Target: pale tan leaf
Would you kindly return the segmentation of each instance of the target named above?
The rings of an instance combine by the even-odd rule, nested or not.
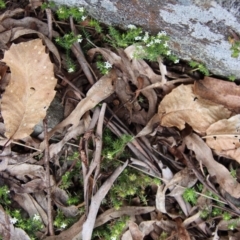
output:
[[[206,167],[210,175],[211,176],[216,177],[216,180],[220,187],[227,192],[232,196],[236,198],[240,198],[240,184],[232,177],[230,173],[227,169],[226,167],[214,160],[211,150],[207,145],[199,136],[195,134],[192,134],[186,137],[185,137],[184,141],[189,149],[195,152],[196,158],[197,160],[202,162]]]
[[[221,119],[224,119],[229,117],[231,113],[228,109],[221,105],[216,104],[207,100],[202,99],[193,93],[192,89],[193,85],[181,85],[174,89],[170,94],[166,95],[160,104],[158,109],[158,113],[161,119],[161,125],[168,127],[176,127],[181,130],[185,128],[186,123],[190,125],[196,132],[200,133],[204,133],[211,124]]]
[[[139,230],[138,226],[135,222],[131,221],[130,221],[128,225],[131,235],[133,240],[143,240],[144,236],[143,233]]]
[[[206,142],[210,148],[214,149],[219,155],[232,158],[240,162],[240,127],[239,129],[240,123],[240,116],[239,114],[227,119],[219,120],[218,122],[214,123],[208,128],[206,132],[207,136],[205,136],[206,140]]]
[[[2,98],[2,102],[1,106],[2,110],[2,114],[6,128],[6,132],[5,133],[6,137],[16,139],[21,139],[30,135],[35,125],[45,117],[47,109],[55,95],[54,87],[55,87],[57,81],[54,76],[53,65],[49,59],[49,55],[45,53],[45,47],[40,39],[36,39],[28,42],[17,44],[12,44],[11,48],[7,51],[5,53],[3,61],[10,67],[11,73],[11,80],[4,93]]]

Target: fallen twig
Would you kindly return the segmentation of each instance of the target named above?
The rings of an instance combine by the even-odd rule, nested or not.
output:
[[[46,117],[43,122],[44,128],[44,135],[46,147],[45,150],[45,159],[46,177],[46,185],[48,186],[47,189],[47,197],[48,203],[47,201],[48,210],[47,208],[48,220],[48,227],[49,233],[51,236],[54,235],[53,221],[52,210],[52,203],[51,192],[50,179],[50,175],[49,158],[49,145],[47,131],[47,122]]]

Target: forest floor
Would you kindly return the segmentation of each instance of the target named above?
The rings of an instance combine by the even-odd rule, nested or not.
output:
[[[168,42],[169,38],[163,30],[154,36],[131,24],[126,31],[107,26],[91,18],[83,8],[58,7],[38,1],[9,1],[0,12],[0,77],[1,101],[0,142],[0,236],[4,239],[45,239],[49,240],[78,239],[168,240],[209,239],[240,239],[240,176],[239,165],[240,87],[233,82],[218,78],[210,73],[204,65],[192,61],[188,63],[172,55]]]

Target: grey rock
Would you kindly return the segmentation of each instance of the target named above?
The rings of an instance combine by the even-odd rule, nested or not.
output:
[[[110,25],[115,25],[126,28],[128,24],[132,24],[143,27],[147,31],[154,33],[165,30],[171,39],[170,44],[172,51],[182,59],[187,60],[193,60],[204,63],[210,71],[217,75],[226,76],[234,75],[240,79],[240,57],[236,58],[231,57],[230,45],[228,39],[231,30],[240,35],[240,1],[236,0],[217,0],[213,1],[209,0],[128,0],[54,0],[58,4],[63,4],[71,6],[82,6],[86,8],[90,15],[100,21]]]
[[[47,126],[48,128],[52,128],[54,127],[63,120],[64,116],[64,108],[61,103],[61,99],[59,97],[55,96],[55,97],[51,103],[47,111]],[[32,134],[33,137],[36,137],[44,131],[43,126],[43,121],[40,121],[36,126],[35,124],[34,130]]]

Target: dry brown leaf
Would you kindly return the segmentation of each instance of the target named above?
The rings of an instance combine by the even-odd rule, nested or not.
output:
[[[60,68],[61,66],[61,58],[59,53],[58,50],[53,42],[43,34],[41,32],[30,29],[26,29],[26,28],[23,29],[19,27],[12,29],[11,41],[12,41],[24,35],[29,34],[37,34],[39,38],[40,38],[45,41],[44,42],[48,48],[54,55],[57,59],[59,63]]]
[[[233,109],[239,112],[240,110],[240,86],[237,86],[235,83],[214,78],[209,77],[205,77],[204,80],[199,81],[195,81],[193,90],[195,94],[196,94],[205,99],[207,99],[218,104],[224,105],[224,106],[228,108]]]
[[[182,222],[181,218],[179,218],[175,219],[175,220],[177,228],[177,235],[179,240],[191,240],[190,236],[189,236],[188,232]]]
[[[114,88],[112,84],[114,79],[116,79],[116,75],[114,70],[111,70],[109,74],[105,75],[100,79],[91,87],[87,93],[86,97],[79,102],[79,103],[72,113],[64,120],[60,123],[53,129],[49,132],[49,136],[51,136],[57,131],[67,126],[68,125],[73,125],[71,129],[68,130],[71,131],[72,129],[77,127],[81,118],[86,112],[94,107],[100,102],[108,97],[114,92]],[[43,144],[41,147],[44,148]]]
[[[35,214],[40,215],[41,219],[44,223],[46,225],[48,225],[48,218],[46,213],[42,208],[39,203],[37,203],[33,197],[29,194],[25,193],[21,194],[20,193],[16,193],[15,195],[14,193],[13,200],[15,201],[26,211],[31,218],[33,218]]]
[[[127,47],[124,51],[128,57],[132,64],[133,69],[138,69],[139,73],[144,75],[148,77],[150,79],[151,83],[161,82],[162,78],[161,75],[156,74],[152,69],[144,60],[140,59],[138,59],[134,58],[134,53],[136,50],[136,49],[135,45],[130,45],[132,46]]]
[[[131,233],[131,236],[133,240],[143,240],[144,236],[142,232],[139,230],[138,226],[135,222],[131,221],[130,221],[128,225],[130,233]]]
[[[158,109],[158,113],[161,119],[161,125],[168,127],[176,127],[181,130],[185,128],[186,123],[190,125],[196,132],[204,134],[209,126],[213,123],[221,119],[224,119],[229,117],[231,113],[228,109],[221,105],[216,104],[207,100],[202,99],[193,93],[192,89],[193,85],[181,85],[174,89],[170,94],[166,95],[160,104]]]
[[[36,18],[30,17],[24,17],[26,18],[18,19],[8,18],[2,21],[1,24],[4,28],[9,29],[10,29],[18,27],[22,27],[25,29],[31,29],[40,32],[44,35],[48,36],[48,24]],[[54,31],[52,31],[53,37],[57,37],[59,36],[58,32]]]
[[[0,15],[0,22],[7,18],[12,17],[25,11],[23,10],[25,9],[19,8],[15,8],[17,9],[4,11],[4,13]]]
[[[1,110],[2,108],[2,114],[6,128],[5,136],[8,138],[21,139],[30,135],[35,125],[45,117],[47,109],[55,95],[54,87],[55,87],[57,81],[54,76],[53,65],[49,59],[49,55],[45,53],[45,47],[40,39],[36,39],[28,42],[12,45],[9,51],[6,51],[3,60],[10,67],[11,73],[11,80],[4,93],[2,99]]]
[[[240,196],[240,184],[233,178],[228,170],[221,164],[214,160],[211,150],[203,140],[197,135],[193,133],[185,138],[184,141],[189,149],[195,152],[196,158],[199,161],[203,163],[206,167],[210,175],[210,176],[214,177],[215,175],[218,184],[219,184],[222,189],[229,193],[232,197],[239,198]]]
[[[240,128],[239,130],[240,122],[240,116],[239,114],[227,119],[219,120],[218,122],[214,123],[208,128],[206,132],[207,136],[205,136],[206,140],[206,142],[210,148],[214,149],[219,155],[232,158],[240,162]]]

